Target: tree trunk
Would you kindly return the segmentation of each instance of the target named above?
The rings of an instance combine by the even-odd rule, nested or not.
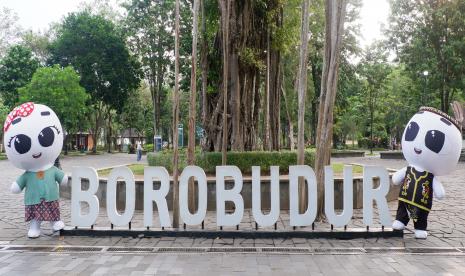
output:
[[[301,42],[299,60],[299,67],[297,75],[298,76],[297,87],[299,109],[298,107],[298,132],[297,155],[297,161],[298,165],[303,165],[305,156],[304,129],[305,125],[304,121],[305,111],[305,104],[307,85],[307,71],[308,49],[309,27],[309,4],[310,0],[302,0],[301,29],[300,40]],[[306,204],[306,191],[304,179],[299,178],[299,210],[301,213],[305,212]]]
[[[288,135],[289,139],[289,147],[292,152],[294,149],[294,128],[292,120],[290,113],[288,104],[287,100],[287,96],[284,87],[285,82],[284,78],[284,74],[282,74],[282,81],[281,86],[282,96],[284,100],[284,104],[288,121],[289,131]]]
[[[204,129],[207,123],[207,113],[208,109],[207,92],[207,79],[208,61],[207,57],[208,53],[207,54],[208,48],[207,42],[206,25],[205,2],[205,0],[201,0],[201,15],[202,19],[201,28],[202,35],[201,56],[201,60],[202,82],[202,103],[201,107],[202,113],[202,125]],[[206,145],[202,145],[203,147]]]
[[[179,228],[179,196],[178,173],[178,132],[179,110],[179,38],[180,40],[179,33],[180,0],[176,0],[175,9],[175,87],[173,95],[173,209],[173,228]]]
[[[325,11],[326,24],[325,29],[325,48],[323,64],[323,71],[322,75],[317,132],[316,143],[316,156],[315,165],[318,189],[318,216],[322,218],[324,207],[324,166],[329,165],[330,161],[331,146],[333,123],[333,112],[337,89],[340,50],[343,34],[343,30],[346,8],[346,0],[326,0]]]
[[[111,117],[111,112],[109,109],[108,114],[108,127],[107,144],[107,152],[110,153],[111,153],[111,149],[112,139],[111,141],[112,133],[112,129],[111,122],[112,124]]]
[[[270,136],[270,69],[271,71],[270,65],[271,61],[270,60],[270,39],[269,28],[266,35],[267,46],[266,65],[266,78],[264,104],[265,102],[264,110],[265,108],[264,129],[264,135],[263,144],[264,150],[270,151],[271,149]]]
[[[195,165],[195,139],[196,105],[197,83],[197,77],[196,73],[197,69],[197,44],[198,22],[199,0],[194,0],[194,4],[192,44],[191,79],[191,89],[189,111],[188,138],[188,165]],[[191,212],[195,212],[195,186],[192,177],[189,181],[189,208]]]
[[[221,2],[222,25],[223,43],[223,81],[223,107],[222,144],[222,165],[226,165],[227,161],[227,152],[228,130],[227,120],[228,100],[228,65],[229,67],[228,61],[229,53],[228,49],[229,45],[229,24],[228,17],[229,19],[230,0],[225,0]]]

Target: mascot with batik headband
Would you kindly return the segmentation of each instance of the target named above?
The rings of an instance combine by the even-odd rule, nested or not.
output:
[[[409,121],[404,131],[402,141],[402,148],[403,154],[409,165],[395,173],[392,178],[394,184],[401,185],[399,196],[399,201],[396,219],[393,224],[393,228],[397,230],[403,230],[411,219],[413,222],[415,237],[419,239],[427,239],[427,217],[432,207],[433,197],[442,200],[445,196],[445,191],[438,177],[452,172],[458,163],[462,146],[461,125],[457,120],[438,110],[430,107],[422,107]]]
[[[11,185],[11,192],[18,193],[25,189],[24,201],[25,205],[25,220],[30,223],[28,237],[33,238],[39,237],[41,231],[40,226],[43,221],[49,221],[53,230],[58,231],[64,228],[64,223],[60,220],[59,197],[59,185],[65,185],[68,179],[64,173],[54,166],[54,162],[59,155],[63,145],[63,132],[61,124],[57,116],[52,109],[44,105],[29,102],[15,108],[8,116],[4,125],[4,144],[9,161],[16,167],[26,171]]]

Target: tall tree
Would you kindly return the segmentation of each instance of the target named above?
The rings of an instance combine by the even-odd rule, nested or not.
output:
[[[123,28],[126,32],[128,44],[131,50],[137,54],[140,60],[147,81],[149,85],[152,98],[153,111],[153,126],[155,135],[162,135],[160,122],[161,118],[161,110],[163,95],[163,86],[165,83],[165,79],[169,70],[170,58],[169,52],[173,49],[173,21],[171,12],[174,8],[174,1],[152,1],[132,0],[122,6],[127,10],[127,15],[124,21]]]
[[[324,166],[329,165],[330,161],[333,123],[333,113],[337,90],[339,67],[339,63],[343,34],[343,30],[347,3],[346,0],[326,0],[325,5],[325,47],[321,85],[317,132],[316,139],[316,154],[315,165],[318,189],[318,214],[322,216],[324,208]]]
[[[95,110],[94,125],[92,133],[95,142],[93,150],[95,152],[101,124],[105,117],[110,118],[112,109],[120,113],[130,93],[139,86],[141,74],[139,63],[130,54],[125,44],[123,37],[117,30],[113,23],[99,15],[92,15],[87,11],[76,13],[72,13],[67,16],[57,31],[57,39],[50,45],[51,55],[50,63],[58,63],[63,66],[72,65],[81,74],[81,84],[91,96],[92,103]]]
[[[382,93],[384,81],[390,72],[389,66],[387,63],[387,53],[383,52],[382,48],[375,44],[365,50],[366,52],[360,64],[359,69],[360,74],[363,78],[363,89],[366,93],[364,98],[367,100],[368,104],[367,104],[369,112],[370,124],[370,143],[369,145],[371,154],[373,152],[374,142],[374,119],[375,112],[378,108],[378,102],[380,97],[387,97]]]
[[[17,89],[24,86],[30,82],[34,73],[39,66],[38,60],[34,58],[30,49],[21,45],[15,45],[10,48],[4,58],[0,62],[0,93],[3,98],[4,104],[10,109],[16,106],[19,102],[18,92]]]
[[[228,60],[229,56],[229,23],[228,18],[230,7],[230,0],[221,0],[222,28],[222,35],[223,57],[223,113],[223,121],[222,128],[223,126],[222,135],[222,165],[226,165],[227,161],[227,151],[228,127],[227,121],[228,113],[228,81],[229,77],[228,70],[229,64]]]
[[[195,140],[196,120],[196,112],[197,104],[196,106],[197,86],[197,56],[198,26],[199,0],[194,0],[193,19],[192,50],[191,63],[191,80],[189,108],[188,138],[188,165],[194,165],[195,161],[195,146],[196,138]],[[195,211],[195,201],[194,182],[192,179],[189,181],[190,193],[190,198],[189,205],[192,212]]]
[[[298,131],[297,154],[297,162],[300,166],[304,164],[305,152],[304,129],[305,125],[304,121],[305,111],[305,105],[307,86],[307,73],[308,51],[309,23],[309,6],[310,0],[302,0],[301,29],[299,64],[298,77],[297,81],[298,101],[299,106],[298,111]],[[301,212],[305,212],[306,192],[304,182],[300,177],[299,182],[299,188],[300,202],[299,206]]]
[[[465,59],[460,57],[465,56],[465,43],[463,39],[465,32],[463,20],[465,13],[465,2],[461,0],[452,0],[448,1],[432,0],[425,1],[419,0],[410,1],[390,0],[391,10],[388,32],[390,45],[397,53],[400,61],[405,64],[411,78],[418,82],[422,82],[424,77],[421,73],[425,70],[429,72],[428,79],[428,89],[434,96],[429,99],[436,99],[440,101],[431,101],[427,104],[435,106],[446,112],[449,111],[450,104],[465,88],[464,78],[465,74]]]
[[[174,152],[173,157],[173,228],[179,228],[179,194],[178,171],[178,163],[179,159],[178,146],[178,133],[179,111],[179,42],[180,36],[179,32],[180,18],[180,0],[176,0],[175,9],[175,82],[175,86],[173,96],[173,148]]]
[[[12,10],[6,7],[2,7],[0,10],[0,58],[2,58],[7,52],[10,47],[17,42],[18,42],[22,31],[20,27],[17,22],[19,18],[16,13]]]
[[[72,133],[77,130],[86,116],[87,112],[86,104],[89,96],[84,89],[79,83],[80,78],[77,72],[70,66],[63,68],[56,65],[52,67],[43,67],[38,69],[34,74],[30,83],[23,87],[18,89],[20,102],[26,102],[31,101],[37,103],[44,104],[52,108],[60,119],[67,133]],[[67,141],[67,134],[65,137],[65,146]],[[65,149],[67,153],[67,147]]]
[[[49,46],[50,46],[52,34],[51,35],[51,30],[44,32],[34,32],[30,30],[23,33],[21,38],[22,40],[21,44],[28,48],[32,51],[34,57],[39,60],[41,65],[46,65],[47,60],[50,58]]]

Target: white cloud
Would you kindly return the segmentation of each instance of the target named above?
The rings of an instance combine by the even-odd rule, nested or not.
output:
[[[89,0],[16,0],[0,0],[0,7],[6,7],[11,9],[18,14],[19,20],[19,24],[25,29],[31,29],[35,31],[47,29],[50,23],[60,21],[62,17],[71,12],[77,11],[81,2],[89,2]]]

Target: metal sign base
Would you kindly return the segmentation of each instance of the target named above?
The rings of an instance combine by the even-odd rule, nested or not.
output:
[[[98,237],[107,236],[130,237],[177,237],[200,238],[235,238],[258,239],[283,238],[299,238],[314,239],[318,238],[337,239],[379,238],[403,237],[403,231],[394,230],[389,228],[371,228],[368,230],[364,228],[349,228],[345,230],[312,231],[304,230],[284,231],[278,231],[260,230],[256,231],[244,230],[193,230],[185,229],[173,230],[147,229],[143,228],[121,229],[112,229],[108,227],[77,228],[67,227],[59,232],[61,236],[83,236]]]

